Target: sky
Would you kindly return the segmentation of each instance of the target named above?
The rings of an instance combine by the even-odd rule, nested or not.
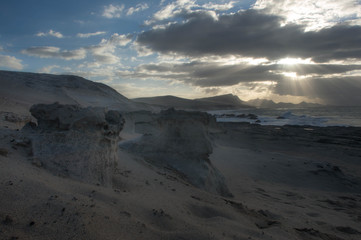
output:
[[[122,1],[110,0],[64,0],[60,1],[38,0],[0,0],[0,70],[76,75],[111,86],[128,98],[170,95],[188,98],[198,98],[231,93],[243,100],[260,98],[297,103],[303,101],[335,105],[361,105],[361,0],[305,0],[301,1],[281,0],[241,0],[237,1],[221,0],[217,1],[207,0],[153,0],[149,1],[127,0]]]

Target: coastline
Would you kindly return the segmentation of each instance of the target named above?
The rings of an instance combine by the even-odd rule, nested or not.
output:
[[[243,109],[227,110],[209,111],[210,114],[216,116],[219,122],[242,122],[257,123],[263,125],[283,126],[286,125],[308,125],[322,127],[342,126],[361,127],[361,107],[356,106],[352,107],[330,106],[325,106],[321,107],[301,108],[263,108]]]

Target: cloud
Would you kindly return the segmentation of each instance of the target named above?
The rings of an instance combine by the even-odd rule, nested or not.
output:
[[[103,11],[102,16],[108,18],[120,18],[122,16],[124,8],[124,5],[115,5],[111,4],[107,6],[105,6]]]
[[[118,56],[114,55],[115,47],[111,46],[107,46],[97,45],[99,46],[94,46],[90,48],[91,53],[94,58],[96,61],[96,62],[104,64],[114,64],[119,62],[120,60],[120,58]]]
[[[125,46],[131,42],[132,40],[132,35],[130,34],[124,35],[126,34],[120,34],[114,33],[108,40],[104,39],[102,40],[101,44],[105,44],[117,46]]]
[[[83,48],[78,49],[74,50],[61,50],[60,48],[56,47],[49,46],[46,46],[42,47],[31,47],[21,51],[21,53],[32,56],[40,57],[41,58],[58,58],[66,60],[77,60],[84,59],[86,56],[86,50]]]
[[[137,55],[140,57],[143,57],[152,55],[154,52],[150,49],[145,46],[141,45],[136,42],[133,42],[132,47],[134,49],[137,51]]]
[[[327,64],[323,65],[309,64],[287,65],[270,63],[261,65],[256,65],[243,63],[237,64],[225,64],[221,62],[213,62],[207,61],[201,62],[195,61],[188,63],[170,63],[144,64],[137,67],[134,72],[127,72],[125,75],[136,78],[140,78],[144,79],[148,78],[168,80],[173,80],[201,87],[219,87],[230,86],[242,83],[248,83],[266,81],[282,81],[291,79],[285,73],[293,73],[300,78],[307,78],[311,76],[318,77],[344,74],[361,69],[361,65],[337,65]]]
[[[158,86],[160,85],[152,86],[145,86],[144,83],[136,84],[138,83],[119,83],[113,82],[108,84],[112,86],[112,87],[122,94],[128,98],[143,97],[162,95],[166,92],[169,94],[180,94],[174,89],[168,87],[170,86]]]
[[[294,24],[281,26],[282,18],[274,15],[270,15],[254,10],[248,10],[232,14],[219,16],[218,21],[212,17],[203,13],[192,13],[192,18],[185,22],[173,24],[161,29],[154,29],[138,34],[137,43],[145,46],[155,51],[163,53],[174,53],[183,54],[188,56],[211,55],[238,55],[256,58],[278,59],[287,57],[302,58],[312,58],[312,60],[320,62],[325,62],[336,59],[345,59],[352,58],[361,59],[361,26],[351,26],[344,24],[335,25],[335,26],[317,31],[304,32],[304,26]]]
[[[61,68],[60,66],[56,65],[49,65],[51,66],[46,66],[40,69],[39,72],[42,73],[52,73],[53,71],[53,69],[57,68]]]
[[[86,48],[89,49],[92,55],[95,59],[97,62],[105,64],[113,64],[118,63],[120,62],[120,58],[116,55],[115,54],[117,47],[123,47],[129,44],[132,40],[132,36],[130,35],[122,35],[115,33],[108,39],[102,39],[102,41],[97,45]]]
[[[92,33],[79,33],[78,32],[77,37],[82,38],[89,38],[89,37],[101,35],[106,34],[106,32],[100,31]]]
[[[178,13],[175,10],[177,9],[177,5],[174,3],[167,5],[160,10],[156,12],[153,16],[153,19],[158,20],[158,21],[161,20],[167,19],[173,17],[173,16]]]
[[[203,8],[208,9],[214,10],[223,11],[229,10],[233,8],[236,2],[235,1],[231,1],[229,2],[224,4],[220,4],[210,3],[212,2],[202,5]]]
[[[226,11],[235,7],[236,1],[231,1],[221,4],[211,2],[200,5],[196,1],[192,0],[178,0],[170,3],[164,6],[158,11],[149,19],[145,21],[145,25],[150,25],[154,24],[158,22],[163,22],[173,18],[180,17],[184,17],[182,18],[188,19],[192,18],[194,13],[202,15],[203,14],[211,16],[215,19],[219,19],[217,13]],[[164,1],[161,1],[161,5],[163,5]]]
[[[261,9],[267,13],[284,17],[283,23],[285,24],[289,23],[306,25],[306,30],[319,30],[326,27],[330,27],[342,21],[347,21],[351,23],[359,24],[361,16],[361,6],[359,1],[351,0],[336,1],[332,0],[321,0],[317,1],[309,0],[298,1],[278,0],[258,0],[253,7],[255,9]]]
[[[23,66],[22,62],[23,61],[12,56],[5,55],[1,55],[0,53],[0,67],[10,68],[11,69],[22,70],[24,66]]]
[[[129,16],[137,12],[145,10],[149,8],[148,4],[146,3],[142,3],[138,4],[134,7],[130,7],[127,11],[126,15]]]
[[[217,20],[217,15],[214,10],[221,10],[223,11],[229,9],[231,4],[233,7],[233,2],[224,5],[220,4],[214,4],[210,3],[202,5],[196,4],[196,1],[192,0],[177,0],[165,6],[154,14],[151,19],[145,21],[145,25],[150,25],[160,21],[161,22],[177,17],[183,17],[188,19],[193,17],[193,13],[204,14],[211,16]]]
[[[118,47],[123,47],[129,44],[132,40],[132,35],[122,35],[115,33],[108,39],[102,39],[98,45],[88,46],[73,50],[61,50],[60,48],[51,46],[31,47],[21,51],[21,53],[32,56],[43,58],[58,58],[66,60],[78,60],[86,58],[88,51],[93,56],[97,63],[106,64],[112,64],[119,63],[120,57],[116,56],[115,52]]]
[[[132,15],[137,12],[143,11],[149,8],[148,4],[146,3],[140,3],[133,7],[128,8],[130,9],[125,9],[125,8],[124,4],[120,5],[115,5],[111,4],[107,6],[105,6],[103,11],[102,16],[108,18],[112,19],[113,18],[118,18],[122,17],[124,13],[128,16]]]
[[[41,37],[45,37],[50,36],[58,38],[64,38],[63,34],[62,34],[59,32],[53,31],[55,30],[50,29],[48,32],[44,33],[45,32],[40,32],[36,34],[36,36]]]
[[[243,81],[247,82],[250,81],[261,81],[278,80],[279,76],[270,72],[269,73],[270,67],[262,66],[237,65],[225,66],[220,65],[217,63],[213,63],[191,62],[192,63],[172,64],[149,64],[140,66],[138,70],[139,73],[153,75],[163,79],[172,79],[190,84],[196,86],[204,87],[227,86],[231,86]]]

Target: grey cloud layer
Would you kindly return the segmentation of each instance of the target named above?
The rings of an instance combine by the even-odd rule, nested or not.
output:
[[[265,65],[250,65],[246,64],[230,65],[221,65],[217,63],[191,62],[192,63],[174,64],[151,64],[141,65],[133,74],[137,77],[148,78],[153,77],[164,79],[172,79],[188,83],[202,87],[210,87],[231,86],[240,83],[259,81],[279,81],[287,79],[282,73],[287,72],[295,72],[298,76],[311,75],[315,75],[319,76],[323,75],[342,74],[355,70],[361,69],[361,65],[352,65],[318,64],[286,65],[275,64]]]
[[[90,46],[86,46],[78,49],[72,50],[61,50],[60,48],[52,46],[48,46],[32,47],[22,50],[21,53],[32,56],[43,58],[57,58],[67,60],[78,60],[83,59],[87,57],[87,54],[89,51],[96,61],[103,64],[114,64],[119,62],[119,57],[114,53],[118,47],[123,47],[129,44],[132,40],[132,35],[122,35],[115,33],[108,39],[102,39],[98,45]],[[98,35],[104,32],[89,33],[88,35]]]
[[[27,54],[27,55],[39,57],[44,58],[59,58],[67,60],[71,60],[76,59],[74,60],[84,59],[86,56],[86,51],[85,49],[67,50],[61,50],[60,48],[49,46],[45,46],[43,47],[31,47],[22,51],[23,54]]]
[[[174,52],[184,54],[189,56],[208,55],[221,55],[234,54],[251,57],[265,57],[269,59],[277,59],[287,57],[311,58],[315,61],[324,62],[335,59],[357,58],[361,58],[361,26],[337,25],[333,27],[316,31],[304,32],[304,26],[298,25],[292,25],[280,26],[282,18],[272,15],[268,15],[256,10],[248,10],[231,15],[223,15],[217,20],[210,16],[201,12],[185,16],[188,20],[187,22],[173,24],[163,29],[154,29],[142,33],[137,37],[137,42],[150,48],[155,51],[165,53]]]

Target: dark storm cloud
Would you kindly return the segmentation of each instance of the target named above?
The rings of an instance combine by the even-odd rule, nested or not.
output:
[[[192,84],[192,85],[204,87],[221,86],[229,86],[237,84],[240,82],[257,81],[276,80],[280,78],[269,71],[273,68],[271,66],[229,65],[222,66],[216,63],[212,63],[190,62],[192,63],[176,64],[149,64],[140,66],[137,70],[135,74],[141,74],[145,77],[157,77],[167,79],[172,79]]]
[[[282,73],[287,72],[295,72],[299,76],[309,75],[342,74],[357,69],[361,69],[361,65],[342,65],[320,64],[283,65],[278,64],[262,65],[250,65],[246,64],[230,65],[221,65],[218,63],[207,63],[194,61],[190,63],[174,64],[153,64],[141,65],[132,75],[136,77],[146,78],[153,77],[165,79],[171,79],[202,87],[210,87],[231,86],[240,83],[259,81],[280,81],[286,78]]]
[[[282,19],[277,16],[264,14],[255,10],[249,10],[230,15],[223,15],[217,20],[210,16],[203,13],[194,12],[191,16],[184,16],[189,20],[184,23],[178,23],[167,26],[165,29],[154,29],[142,33],[137,37],[137,42],[150,48],[155,51],[165,53],[174,52],[184,54],[189,56],[210,55],[225,55],[232,54],[253,57],[265,57],[269,59],[277,59],[287,57],[311,58],[315,61],[322,62],[326,62],[333,59],[361,58],[361,27],[357,26],[339,25],[318,31],[314,31],[304,32],[304,26],[298,25],[291,25],[281,26],[280,23]]]

